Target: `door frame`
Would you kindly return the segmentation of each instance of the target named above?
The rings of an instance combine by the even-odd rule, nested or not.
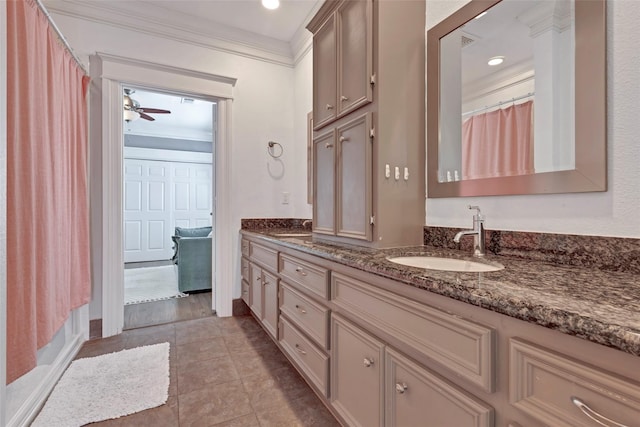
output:
[[[91,208],[93,311],[100,309],[102,320],[102,336],[106,337],[122,333],[124,322],[123,226],[123,121],[122,117],[123,85],[130,85],[155,91],[189,95],[218,102],[218,125],[214,156],[215,182],[213,189],[216,234],[213,265],[218,267],[214,269],[212,307],[219,316],[232,316],[233,259],[231,251],[223,249],[233,247],[233,236],[231,218],[231,135],[233,88],[237,80],[233,78],[106,54],[99,53],[90,57],[90,70],[92,78],[90,114],[90,165],[93,172],[90,195]]]

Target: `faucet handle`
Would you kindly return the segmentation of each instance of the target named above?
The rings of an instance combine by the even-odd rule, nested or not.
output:
[[[481,210],[479,206],[475,205],[468,205],[468,209],[473,210],[473,209],[477,210],[476,216],[475,214],[474,216],[479,220],[483,220],[484,218],[482,214],[481,215]]]

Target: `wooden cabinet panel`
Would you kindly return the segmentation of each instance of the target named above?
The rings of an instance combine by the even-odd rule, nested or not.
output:
[[[277,266],[278,258],[276,250],[259,245],[253,242],[250,242],[249,251],[249,257],[251,261],[256,262],[267,268],[271,269],[273,271],[277,271]]]
[[[264,270],[263,271],[263,294],[263,318],[262,316],[263,324],[267,330],[273,337],[277,339],[277,330],[279,309],[278,296],[278,278]]]
[[[301,333],[285,318],[281,318],[280,343],[285,351],[298,365],[303,372],[323,395],[326,397],[328,392],[329,358]]]
[[[314,302],[285,283],[281,281],[281,290],[280,309],[283,314],[287,315],[296,326],[304,332],[323,348],[328,350],[329,309],[321,305]]]
[[[290,284],[301,290],[312,294],[324,300],[328,300],[328,281],[329,273],[327,269],[315,265],[287,255],[281,254],[280,258],[279,273],[290,282]]]
[[[337,129],[337,168],[336,172],[337,206],[337,235],[346,237],[371,240],[372,230],[371,220],[372,208],[372,144],[370,135],[371,125],[371,114],[367,113],[345,124]]]
[[[336,34],[335,17],[333,14],[318,30],[314,35],[313,42],[313,69],[314,73],[313,86],[313,119],[314,129],[318,129],[336,118],[336,64],[337,60],[336,49]]]
[[[242,239],[241,242],[241,254],[246,257],[249,257],[249,241],[245,239]]]
[[[244,279],[242,279],[241,284],[242,299],[250,308],[251,304],[251,289],[248,281]]]
[[[493,425],[493,408],[480,401],[397,352],[387,347],[385,351],[385,426],[417,426],[422,425],[468,427],[489,427]]]
[[[629,381],[543,348],[518,339],[510,339],[509,401],[517,408],[547,425],[558,426],[596,425],[594,419],[606,426],[637,426],[640,419],[640,384]]]
[[[490,392],[494,391],[494,331],[486,327],[425,305],[334,272],[331,276],[331,293],[334,304],[393,336],[406,345],[427,356],[458,375]]]
[[[332,406],[350,426],[374,427],[383,425],[384,417],[383,393],[384,369],[383,364],[384,350],[383,343],[354,325],[337,315],[332,315],[331,324],[331,386],[330,398]]]
[[[363,1],[344,1],[337,10],[338,58],[338,75],[337,79],[338,85],[337,112],[338,116],[346,114],[371,101],[373,94],[371,79],[373,67],[372,4],[371,0]]]
[[[241,260],[241,277],[248,282],[250,280],[249,261],[247,258],[242,257]]]
[[[313,171],[314,175],[313,231],[319,233],[330,234],[334,234],[335,230],[335,151],[335,131],[333,130],[316,137],[313,142],[313,160],[314,164]]]
[[[263,280],[261,267],[253,263],[250,263],[250,289],[251,299],[250,308],[255,315],[258,319],[262,319],[262,280]]]

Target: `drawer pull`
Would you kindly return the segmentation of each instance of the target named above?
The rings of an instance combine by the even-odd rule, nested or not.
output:
[[[363,365],[364,363],[364,367],[371,367],[374,363],[373,359],[368,358],[364,358]]]
[[[408,387],[405,383],[396,383],[396,387],[395,385],[396,391],[400,394],[404,394]]]
[[[574,396],[571,396],[571,400],[573,404],[579,408],[587,417],[594,421],[598,424],[602,426],[609,427],[628,427],[624,425],[616,422],[600,414],[592,409],[580,399]]]
[[[300,313],[305,314],[308,312],[303,308],[296,304],[295,307]]]
[[[333,109],[334,107],[334,106],[330,104],[326,104],[326,109],[329,110]]]
[[[263,286],[265,286],[269,284],[271,282],[269,282],[265,280],[264,282],[263,280]]]
[[[295,271],[299,273],[303,276],[307,276],[307,274],[303,269],[302,267],[296,267]]]
[[[347,101],[348,99],[349,98],[343,95],[341,97],[341,101]]]
[[[340,142],[344,142],[349,141],[349,138],[344,136],[340,136],[339,140]]]
[[[257,277],[256,280],[257,281],[261,281],[262,278],[261,277]]]
[[[327,148],[331,148],[335,145],[331,143],[330,143],[326,143],[325,146]]]
[[[306,351],[303,350],[299,344],[295,344],[295,347],[298,352],[303,355],[306,355],[307,354]]]

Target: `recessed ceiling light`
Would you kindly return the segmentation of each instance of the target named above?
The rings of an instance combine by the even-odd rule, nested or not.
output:
[[[498,65],[504,62],[504,56],[496,56],[491,58],[490,58],[487,65],[494,66]]]
[[[262,5],[266,8],[271,10],[276,9],[278,8],[280,3],[279,0],[262,0]]]
[[[489,12],[485,11],[481,13],[474,18],[475,19],[479,19],[486,15]]]

